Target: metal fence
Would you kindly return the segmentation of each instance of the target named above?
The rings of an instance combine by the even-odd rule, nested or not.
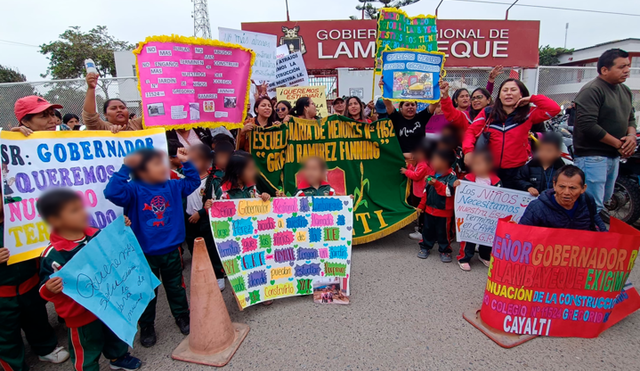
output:
[[[71,80],[57,80],[34,82],[0,84],[0,126],[7,128],[14,126],[16,121],[13,111],[15,101],[22,97],[35,94],[41,96],[50,101],[63,105],[62,113],[74,113],[80,116],[86,92],[86,84],[83,78]],[[543,94],[555,100],[558,104],[565,105],[572,101],[582,86],[597,76],[596,67],[540,67],[536,69],[507,69],[496,79],[493,97],[497,96],[499,84],[510,76],[520,78],[528,87],[532,94]],[[126,102],[131,113],[141,114],[141,102],[137,87],[137,80],[133,77],[102,78],[96,90],[96,99],[100,111],[105,100],[111,98],[119,98]],[[448,68],[446,78],[454,89],[464,87],[471,90],[477,87],[485,87],[488,80],[490,68]],[[626,84],[633,91],[635,110],[640,113],[640,68],[633,68]],[[309,81],[313,85],[327,85],[327,96],[330,100],[336,96],[337,76],[312,76]]]

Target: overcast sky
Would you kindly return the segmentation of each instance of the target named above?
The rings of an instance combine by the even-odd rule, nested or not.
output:
[[[30,81],[42,80],[40,74],[45,72],[48,62],[36,46],[55,40],[68,26],[79,26],[85,31],[97,25],[106,25],[110,33],[118,39],[135,43],[150,35],[170,34],[193,35],[192,2],[188,0],[22,0],[17,1],[4,1],[0,31],[0,64],[18,69]],[[640,38],[640,17],[625,16],[520,7],[516,6],[510,10],[509,20],[541,20],[540,45],[563,46],[565,23],[569,22],[568,48],[579,48],[613,40],[628,38]],[[209,0],[209,13],[213,37],[217,37],[217,27],[240,28],[241,22],[278,21],[286,19],[284,0]],[[289,0],[291,20],[313,20],[346,19],[351,15],[360,15],[355,8],[358,0]],[[445,0],[439,10],[439,19],[503,19],[508,5],[478,4]],[[640,14],[640,0],[521,0],[520,3],[596,10],[635,14]],[[423,0],[404,9],[411,15],[433,14],[439,0]],[[34,45],[28,46],[7,43],[6,41]],[[512,0],[493,0],[506,3]]]

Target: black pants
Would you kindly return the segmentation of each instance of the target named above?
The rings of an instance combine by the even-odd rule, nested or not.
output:
[[[459,254],[457,258],[460,263],[468,263],[474,255],[477,244],[468,242],[460,242],[460,249]],[[481,259],[486,260],[490,260],[492,248],[489,246],[479,245],[478,250],[479,248],[479,254]]]
[[[408,203],[412,206],[417,208],[422,198],[415,196],[412,192],[408,198]],[[419,231],[422,231],[424,224],[424,213],[421,213],[418,217],[417,221],[418,225]]]
[[[496,174],[501,181],[504,188],[515,189],[519,190],[516,180],[518,174],[521,167],[515,167],[517,168],[503,169],[504,168],[498,169],[497,174]]]
[[[434,246],[437,241],[439,246],[438,250],[441,253],[451,253],[450,242],[450,227],[451,217],[444,217],[434,216],[424,212],[424,226],[422,232],[423,236],[423,240],[420,244],[421,249],[431,250]]]
[[[185,220],[186,230],[186,238],[187,246],[192,256],[193,256],[193,252],[194,240],[199,237],[202,237],[205,241],[206,247],[215,272],[216,278],[220,279],[225,277],[222,263],[217,251],[209,222],[209,217],[201,218],[196,224],[188,222],[188,217],[187,215]]]

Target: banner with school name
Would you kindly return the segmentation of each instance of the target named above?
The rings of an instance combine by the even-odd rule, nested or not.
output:
[[[27,137],[19,132],[1,131],[0,135],[2,162],[3,195],[5,220],[4,225],[4,247],[8,248],[11,255],[8,263],[10,264],[38,257],[49,241],[49,231],[47,225],[41,219],[36,209],[36,202],[41,194],[52,188],[62,187],[74,190],[82,197],[90,215],[90,225],[101,230],[122,214],[122,209],[105,199],[103,191],[113,173],[119,170],[126,155],[139,148],[153,148],[167,152],[166,136],[163,127],[141,131],[127,131],[114,134],[108,131],[43,131],[35,132]]]
[[[289,195],[295,194],[300,177],[299,171],[305,158],[309,156],[321,157],[326,161],[328,168],[327,180],[338,195],[354,195],[353,220],[353,244],[366,243],[386,236],[400,229],[416,219],[416,209],[407,204],[406,199],[408,195],[407,180],[399,171],[406,164],[394,131],[392,121],[385,119],[370,123],[357,122],[338,115],[333,115],[320,120],[305,120],[293,117],[288,123],[265,129],[257,128],[250,133],[250,150],[261,173],[258,184],[260,189],[275,194],[275,190],[282,189]]]
[[[510,217],[513,222],[519,222],[527,206],[534,198],[527,192],[492,186],[461,180],[460,184],[456,189],[454,203],[456,234],[456,240],[460,242],[464,241],[492,247],[499,219]]]
[[[492,255],[481,311],[481,319],[493,328],[512,334],[594,338],[631,313],[640,308],[640,297],[637,291],[627,280],[637,258],[640,244],[640,232],[615,218],[611,218],[611,227],[608,233],[535,227],[515,224],[500,219],[493,244]]]
[[[314,283],[333,277],[338,278],[338,285],[342,288],[348,303],[352,236],[352,201],[350,197],[279,197],[266,201],[259,199],[221,200],[215,201],[209,211],[210,222],[217,249],[229,281],[242,308],[262,302],[285,297],[313,294]]]

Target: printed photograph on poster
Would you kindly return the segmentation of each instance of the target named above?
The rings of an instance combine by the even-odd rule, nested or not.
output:
[[[438,52],[423,52],[415,50],[402,50],[398,51],[382,51],[382,65],[383,97],[396,102],[410,99],[422,103],[437,103],[440,99],[440,91],[438,83],[440,79],[446,73],[443,69],[445,58],[444,53]]]
[[[402,99],[410,99],[414,98],[426,100],[434,98],[433,85],[433,73],[425,73],[414,71],[406,71],[404,72],[394,72],[393,77],[393,98]]]
[[[224,100],[224,107],[227,108],[235,108],[236,106],[237,98],[235,97],[225,97]]]
[[[152,103],[154,104],[149,104],[147,105],[147,109],[148,115],[152,117],[165,115],[164,104],[162,103]]]
[[[339,277],[329,277],[315,280],[313,286],[313,298],[315,303],[322,304],[343,304],[341,305],[349,304],[349,298],[346,294],[346,290],[342,290],[342,283]]]
[[[215,102],[213,101],[203,101],[203,111],[208,113],[210,112],[214,112],[215,110]]]
[[[199,103],[195,103],[191,102],[193,103],[189,103],[189,109],[190,119],[195,121],[200,119],[200,116]]]

